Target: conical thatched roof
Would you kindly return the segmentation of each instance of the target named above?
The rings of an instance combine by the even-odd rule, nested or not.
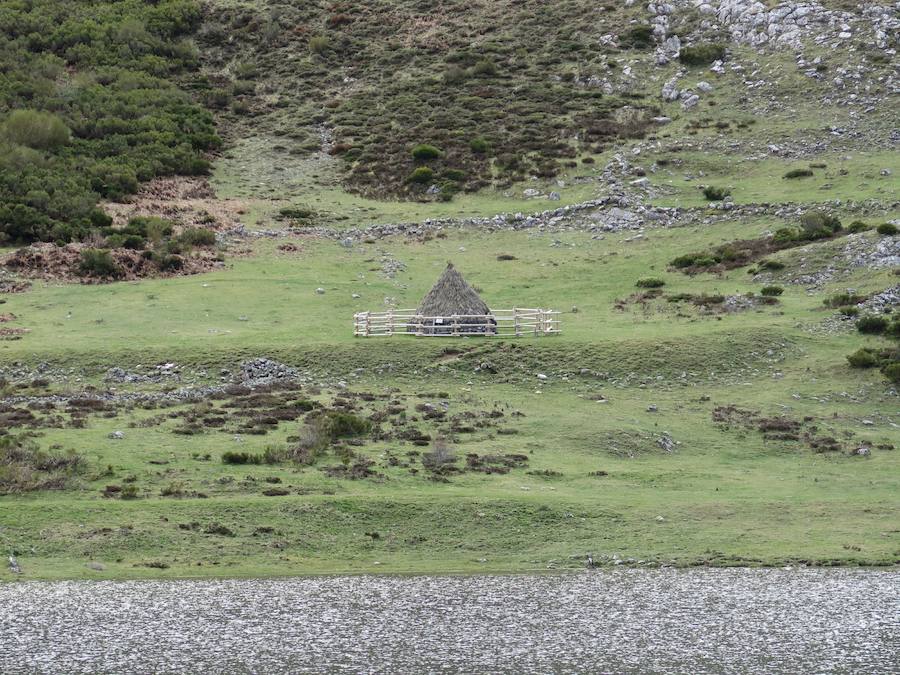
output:
[[[489,315],[490,311],[487,305],[454,267],[452,263],[448,263],[447,268],[420,304],[417,310],[418,315],[430,317],[447,317],[455,315]]]

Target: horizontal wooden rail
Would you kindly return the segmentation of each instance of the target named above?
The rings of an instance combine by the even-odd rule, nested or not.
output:
[[[402,335],[425,337],[519,337],[552,335],[561,333],[561,323],[558,311],[552,310],[515,308],[506,310],[490,310],[491,314],[477,315],[425,316],[417,314],[415,310],[404,309],[379,312],[361,312],[354,315],[354,336],[371,337]]]

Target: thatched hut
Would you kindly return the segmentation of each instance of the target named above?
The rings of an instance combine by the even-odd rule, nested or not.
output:
[[[416,315],[408,327],[409,332],[434,335],[447,334],[495,334],[497,323],[488,306],[465,280],[451,262],[435,284],[422,301],[416,311]]]

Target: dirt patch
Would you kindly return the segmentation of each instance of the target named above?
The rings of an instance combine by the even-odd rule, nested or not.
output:
[[[90,247],[84,244],[68,244],[62,247],[47,243],[33,245],[17,250],[0,260],[0,264],[24,277],[58,281],[78,281],[82,283],[103,283],[113,280],[107,278],[85,277],[79,273],[82,251]],[[216,252],[197,248],[187,255],[181,256],[182,265],[180,269],[162,272],[156,264],[141,251],[120,248],[110,250],[110,254],[121,272],[121,276],[114,280],[133,280],[150,277],[167,277],[197,274],[223,266]]]
[[[132,218],[139,216],[156,216],[172,221],[183,227],[201,227],[217,230],[228,230],[241,225],[240,217],[247,212],[248,204],[242,200],[219,199],[205,177],[171,177],[154,179],[143,186],[137,195],[122,203],[107,202],[102,205],[104,209],[112,218],[115,226],[124,226]]]

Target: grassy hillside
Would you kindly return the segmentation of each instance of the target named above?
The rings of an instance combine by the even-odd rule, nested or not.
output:
[[[677,3],[661,35],[647,6],[581,2],[280,2],[265,0],[103,4],[91,20],[86,4],[46,1],[0,12],[15,66],[2,74],[4,137],[36,172],[78,183],[80,210],[12,181],[3,198],[45,214],[43,235],[7,239],[75,240],[67,247],[6,248],[0,276],[0,551],[17,559],[22,574],[0,568],[0,579],[237,576],[342,572],[450,572],[578,569],[589,552],[602,565],[896,565],[900,559],[898,532],[897,272],[900,242],[888,223],[900,219],[888,38],[880,14],[858,14],[850,40],[821,25],[822,12],[858,11],[844,2],[817,9],[796,43],[750,44],[715,17]],[[352,337],[353,312],[416,307],[450,259],[492,308],[549,307],[561,311],[562,335],[515,340]],[[25,96],[10,73],[43,72],[29,108],[66,142],[39,149],[8,137]],[[98,165],[114,165],[135,179],[115,194],[92,183]],[[39,28],[53,16],[61,28],[25,32],[22,14]],[[684,58],[665,50],[671,35],[680,36]],[[111,104],[85,109],[79,102],[95,96]],[[697,58],[725,48],[722,64]],[[670,101],[660,94],[670,84],[683,92]],[[18,221],[0,212],[5,232]],[[700,264],[672,265],[687,254]],[[173,152],[191,165],[170,164]]]

